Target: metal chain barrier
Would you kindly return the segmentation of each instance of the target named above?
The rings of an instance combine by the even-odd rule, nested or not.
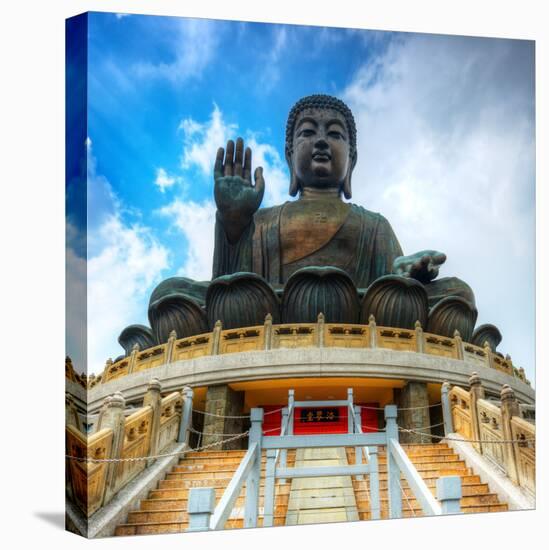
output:
[[[97,459],[86,457],[77,457],[69,455],[64,455],[68,459],[82,462],[93,463],[103,463],[126,462],[132,462],[136,461],[161,458],[187,454],[188,453],[202,451],[214,447],[223,443],[227,443],[244,437],[249,434],[249,429],[248,431],[235,435],[228,439],[223,440],[200,447],[185,449],[180,451],[140,457],[114,458]]]
[[[408,433],[412,433],[418,435],[435,438],[441,440],[453,441],[462,442],[472,443],[493,444],[511,444],[520,443],[535,442],[535,438],[523,439],[497,440],[480,440],[470,439],[452,438],[444,436],[440,436],[418,431],[413,429],[409,429],[398,427],[400,432]]]

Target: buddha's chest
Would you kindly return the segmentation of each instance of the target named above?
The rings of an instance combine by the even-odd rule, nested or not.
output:
[[[352,234],[341,230],[349,216],[350,205],[339,200],[312,200],[310,201],[298,201],[286,204],[281,214],[280,227],[280,238],[282,257],[282,264],[286,265],[312,255],[319,251],[335,240],[342,252],[352,246]],[[337,258],[334,258],[334,266]]]

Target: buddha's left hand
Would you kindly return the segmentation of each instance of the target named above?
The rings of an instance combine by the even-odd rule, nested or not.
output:
[[[408,256],[401,256],[396,258],[393,263],[393,273],[401,276],[415,279],[424,284],[429,282],[436,278],[439,272],[439,266],[443,264],[446,260],[446,254],[433,250],[424,250]]]

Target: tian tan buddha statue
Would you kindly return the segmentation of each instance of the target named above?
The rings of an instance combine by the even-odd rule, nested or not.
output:
[[[273,323],[315,322],[319,313],[323,313],[327,322],[365,324],[373,314],[378,325],[413,329],[418,319],[427,331],[450,337],[458,329],[463,339],[482,345],[487,340],[494,350],[502,338],[495,326],[485,324],[473,333],[477,315],[473,292],[467,284],[456,278],[437,278],[440,266],[447,260],[445,254],[430,249],[405,256],[390,224],[382,215],[343,200],[352,198],[352,174],[357,162],[356,125],[350,109],[339,99],[325,95],[312,95],[301,99],[291,108],[286,127],[285,153],[290,172],[289,194],[298,199],[268,208],[260,208],[266,184],[261,166],[255,169],[252,182],[252,152],[239,138],[218,149],[214,167],[216,215],[212,282],[198,282],[182,277],[167,278],[153,291],[149,307],[150,328],[138,325],[127,327],[118,340],[128,353],[137,342],[141,348],[166,341],[171,331],[175,330],[178,338],[210,331],[217,320],[221,320],[223,328],[247,327],[262,324],[266,314],[272,314]]]

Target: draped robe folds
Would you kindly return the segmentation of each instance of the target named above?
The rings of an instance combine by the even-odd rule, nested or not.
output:
[[[388,221],[381,215],[352,204],[342,224],[327,234],[321,246],[315,250],[305,250],[303,258],[288,265],[283,265],[282,234],[281,221],[285,204],[259,210],[236,243],[229,243],[218,213],[216,220],[213,277],[239,272],[254,272],[261,276],[275,288],[281,288],[292,272],[306,265],[326,266],[330,265],[345,270],[350,276],[358,288],[365,288],[378,278],[391,273],[394,259],[402,254],[402,249]],[[327,258],[334,261],[327,262]]]

